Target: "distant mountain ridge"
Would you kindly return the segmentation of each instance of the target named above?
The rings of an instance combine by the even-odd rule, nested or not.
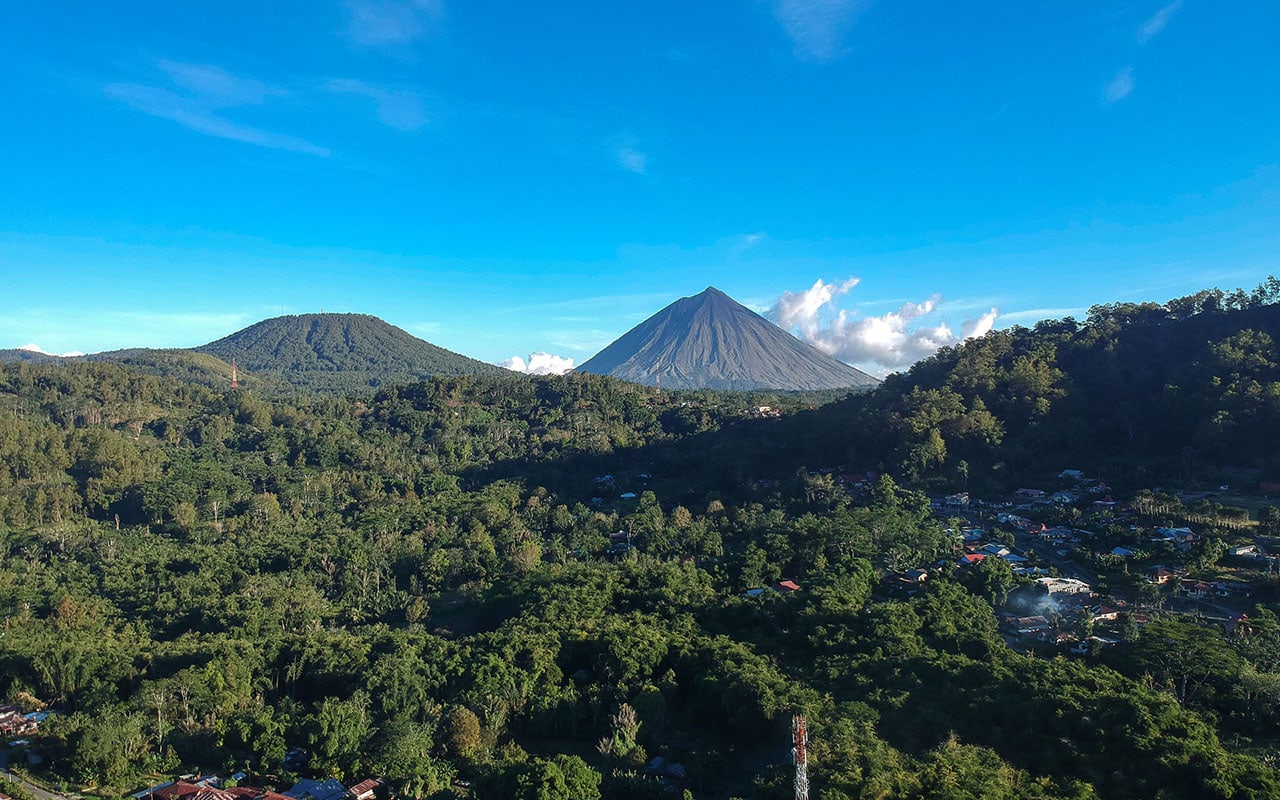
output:
[[[297,387],[322,391],[339,391],[415,381],[442,375],[510,375],[510,371],[445,349],[418,338],[372,315],[323,313],[285,316],[264,320],[214,342],[193,349],[197,352],[210,354],[264,378],[273,377]]]
[[[576,369],[580,371],[611,376],[638,383],[674,389],[746,389],[814,390],[843,388],[868,389],[879,384],[879,380],[822,352],[792,336],[712,286],[697,295],[675,301],[635,327]]]

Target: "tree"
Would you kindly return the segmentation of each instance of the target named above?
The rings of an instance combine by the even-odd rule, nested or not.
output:
[[[369,696],[364,690],[358,690],[347,700],[333,696],[325,698],[312,718],[311,741],[314,765],[340,778],[351,775],[359,770],[365,754],[365,744],[373,732],[368,714]]]
[[[446,721],[446,736],[450,751],[461,758],[472,758],[483,745],[481,726],[478,716],[470,709],[464,706],[454,706],[450,711]]]

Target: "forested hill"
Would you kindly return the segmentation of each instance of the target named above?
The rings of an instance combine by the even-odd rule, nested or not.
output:
[[[1095,305],[1082,323],[1070,318],[998,331],[941,352],[904,373],[890,376],[877,391],[828,406],[798,426],[828,431],[827,456],[838,461],[852,457],[876,462],[897,473],[939,485],[1012,486],[1028,477],[1075,466],[1147,486],[1151,480],[1210,475],[1221,469],[1247,469],[1267,480],[1280,480],[1280,453],[1274,446],[1280,434],[1280,285],[1273,277],[1251,293],[1209,290],[1165,303]]]
[[[1265,798],[1280,793],[1274,770],[1218,735],[1277,736],[1279,625],[1265,630],[1254,649],[1198,650],[1192,669],[1215,657],[1210,674],[1143,670],[1166,655],[1168,624],[1123,645],[1138,665],[1120,672],[1086,659],[1043,658],[1013,651],[997,632],[998,571],[953,574],[956,541],[922,496],[886,476],[858,495],[804,472],[769,481],[746,481],[744,449],[767,454],[748,466],[784,475],[787,467],[765,443],[788,438],[790,420],[745,418],[740,396],[663,392],[591,374],[521,379],[470,376],[384,388],[369,397],[266,400],[252,389],[211,388],[108,363],[0,365],[0,699],[29,708],[47,703],[53,712],[32,737],[41,780],[108,799],[181,773],[246,772],[245,783],[286,790],[296,779],[337,777],[349,785],[376,774],[405,798],[479,797],[635,800],[668,796],[778,800],[792,796],[788,741],[792,711],[809,714],[814,798],[996,799]],[[809,432],[792,443],[789,456],[824,465],[821,409],[791,417]],[[912,565],[941,565],[915,597],[888,599],[883,580]],[[1183,703],[1170,685],[1189,673],[1215,704]],[[684,766],[679,782],[643,768],[656,755]],[[640,468],[650,453],[664,450],[664,472]],[[486,479],[486,468],[503,468],[511,479]]]
[[[273,317],[194,350],[231,361],[267,380],[276,379],[298,388],[334,394],[368,391],[372,387],[421,380],[440,375],[513,375],[509,371],[436,346],[372,316],[356,314],[311,314]]]

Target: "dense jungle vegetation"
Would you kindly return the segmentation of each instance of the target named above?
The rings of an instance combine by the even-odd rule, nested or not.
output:
[[[407,797],[640,798],[663,796],[663,782],[643,768],[657,754],[686,766],[688,797],[790,798],[790,714],[801,709],[809,716],[814,798],[1235,798],[1280,796],[1270,751],[1227,746],[1240,734],[1265,743],[1280,734],[1280,626],[1262,624],[1245,643],[1176,623],[1155,622],[1106,662],[1015,653],[998,634],[991,587],[1008,575],[940,576],[912,598],[889,599],[880,588],[884,573],[951,558],[957,543],[919,488],[1007,490],[1021,480],[1075,465],[1137,488],[1150,478],[1215,476],[1224,469],[1275,476],[1280,282],[1270,281],[1251,294],[1209,292],[1163,305],[1096,307],[1085,322],[1066,320],[995,333],[941,353],[871,392],[775,419],[749,419],[742,396],[662,392],[596,376],[436,378],[354,398],[279,398],[147,374],[114,363],[6,364],[0,368],[0,691],[10,703],[48,702],[54,711],[39,733],[45,780],[114,797],[181,770],[240,770],[282,786],[295,776],[383,777]],[[802,590],[747,598],[743,592],[789,579]],[[864,490],[850,491],[836,475],[880,471]],[[284,764],[295,746],[310,758]]]

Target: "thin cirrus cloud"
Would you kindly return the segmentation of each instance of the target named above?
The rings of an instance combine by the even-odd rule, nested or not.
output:
[[[1175,0],[1160,9],[1145,21],[1138,29],[1137,37],[1139,44],[1145,44],[1163,31],[1175,14],[1183,4],[1183,0]]]
[[[140,83],[113,82],[102,88],[106,96],[145,114],[174,122],[198,133],[268,148],[324,157],[331,155],[329,150],[298,137],[236,122],[225,115],[227,109],[261,105],[269,98],[286,95],[284,91],[255,80],[238,77],[218,67],[162,61],[158,65],[174,88]]]
[[[1134,88],[1134,77],[1132,68],[1126,66],[1119,70],[1113,78],[1103,88],[1103,99],[1109,106],[1117,103],[1130,95]]]
[[[623,169],[636,174],[644,174],[648,163],[648,156],[630,145],[622,144],[617,147],[616,152],[617,162]]]
[[[807,291],[783,292],[766,315],[781,327],[832,356],[848,363],[889,370],[902,369],[937,352],[940,348],[954,345],[971,338],[981,337],[991,330],[999,313],[994,307],[977,318],[964,320],[958,335],[945,323],[929,324],[927,319],[936,312],[942,301],[938,294],[920,303],[906,303],[898,309],[878,316],[860,317],[837,307],[837,300],[859,284],[859,279],[851,278],[841,283],[826,283],[819,278]]]
[[[327,88],[332,91],[366,98],[374,103],[378,119],[388,127],[405,132],[413,132],[425,126],[429,121],[421,96],[411,91],[388,89],[353,79],[336,79],[327,82]]]
[[[869,5],[869,0],[774,0],[774,13],[777,20],[792,43],[794,54],[802,60],[825,62],[834,60],[843,54],[843,40],[859,14]]]
[[[397,46],[408,44],[431,31],[442,15],[443,9],[439,0],[348,0],[346,5],[349,16],[346,34],[355,44],[367,47]]]
[[[1183,4],[1184,0],[1174,0],[1161,8],[1143,22],[1137,29],[1137,40],[1140,45],[1145,45],[1162,32]],[[1103,86],[1103,99],[1106,105],[1114,105],[1130,95],[1135,87],[1134,71],[1131,66],[1124,66]]]

